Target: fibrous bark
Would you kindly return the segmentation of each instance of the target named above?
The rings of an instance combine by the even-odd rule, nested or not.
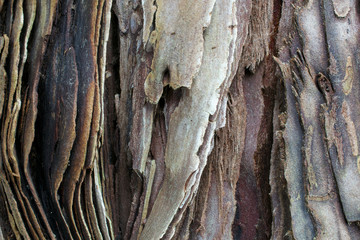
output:
[[[360,233],[358,228],[360,196],[358,188],[360,180],[359,132],[358,69],[358,4],[355,0],[309,1],[214,0],[208,1],[140,0],[0,0],[0,239],[301,239],[359,239]]]

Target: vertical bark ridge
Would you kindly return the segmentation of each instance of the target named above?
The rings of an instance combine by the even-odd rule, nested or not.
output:
[[[296,238],[309,238],[326,239],[330,238],[345,239],[357,238],[358,230],[354,231],[351,221],[356,221],[356,211],[351,210],[358,198],[347,196],[351,193],[356,197],[356,190],[350,190],[351,184],[343,185],[346,178],[353,175],[351,182],[355,183],[357,178],[357,140],[356,127],[352,120],[351,111],[348,102],[352,102],[350,94],[353,88],[352,78],[355,74],[352,66],[353,56],[346,43],[354,42],[358,31],[352,27],[352,23],[357,24],[357,19],[347,9],[348,1],[341,4],[335,1],[330,2],[320,1],[310,1],[303,4],[299,4],[291,7],[287,1],[283,6],[283,17],[280,23],[280,32],[286,32],[282,29],[292,32],[288,37],[280,35],[278,39],[278,46],[280,50],[278,62],[285,88],[284,96],[285,104],[283,110],[278,104],[280,123],[276,127],[285,144],[285,175],[287,192],[290,201],[289,209],[291,214],[292,225],[288,232]],[[282,215],[276,213],[273,226],[273,231],[282,231],[281,221]],[[281,155],[281,144],[279,149],[274,145],[273,151]],[[286,25],[293,20],[297,25]],[[274,155],[272,161],[277,161]],[[274,187],[271,191],[278,191]],[[340,11],[339,5],[343,6]]]
[[[8,19],[6,23],[6,33],[9,37],[8,41],[5,37],[5,48],[9,47],[8,56],[9,71],[8,80],[4,79],[7,89],[6,100],[4,103],[4,114],[2,128],[1,132],[2,158],[5,169],[6,178],[9,182],[9,186],[4,186],[7,190],[11,187],[15,198],[18,202],[18,208],[11,207],[12,211],[18,211],[22,214],[14,218],[16,225],[23,225],[20,218],[24,218],[29,231],[29,235],[36,239],[43,236],[39,223],[32,208],[28,196],[28,192],[23,193],[23,186],[24,182],[20,180],[23,172],[20,166],[19,155],[16,151],[15,139],[18,133],[17,126],[21,105],[21,93],[22,79],[20,78],[22,73],[22,58],[26,58],[26,53],[21,51],[21,45],[23,40],[20,36],[23,30],[24,20],[23,1],[18,1],[14,3],[7,5]],[[22,231],[20,232],[23,237],[29,236]],[[12,197],[10,193],[11,192],[7,191],[7,196]],[[8,51],[5,49],[3,55]],[[32,23],[30,23],[30,30]]]

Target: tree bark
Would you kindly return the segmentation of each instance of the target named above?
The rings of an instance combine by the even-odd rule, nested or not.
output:
[[[360,160],[358,142],[360,136],[358,68],[359,4],[354,0],[311,1],[211,0],[206,1],[150,0],[0,0],[0,239],[283,239],[360,239]]]

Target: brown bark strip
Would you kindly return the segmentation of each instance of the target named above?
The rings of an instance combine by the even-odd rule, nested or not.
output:
[[[109,221],[109,216],[108,212],[110,212],[112,208],[104,206],[107,206],[110,204],[105,202],[106,197],[105,196],[106,192],[105,187],[105,177],[102,172],[102,178],[100,178],[99,168],[98,165],[101,165],[100,169],[104,169],[104,163],[99,158],[104,137],[104,116],[105,112],[104,101],[104,89],[106,76],[107,50],[107,46],[109,38],[109,34],[111,17],[112,0],[106,0],[103,4],[103,8],[101,16],[101,22],[99,22],[99,29],[101,26],[99,41],[98,67],[99,71],[99,101],[98,99],[100,105],[98,137],[96,142],[97,146],[97,151],[95,152],[94,163],[94,183],[95,201],[97,209],[97,214],[101,229],[104,239],[109,240],[114,238],[112,230],[111,221]]]
[[[12,228],[15,234],[17,239],[21,239],[20,235],[26,239],[26,238],[30,239],[29,233],[27,231],[26,226],[22,219],[21,215],[18,208],[16,199],[12,192],[11,188],[8,182],[5,178],[5,176],[1,176],[2,186],[3,192],[5,192],[6,199],[7,199],[6,203],[6,207],[9,219],[11,219],[10,222]]]
[[[47,44],[46,44],[51,32],[57,1],[55,0],[47,1],[45,0],[36,2],[36,9],[42,9],[38,10],[39,14],[37,14],[38,24],[34,34],[33,45],[29,55],[29,62],[31,63],[29,67],[29,91],[28,98],[23,100],[27,107],[27,111],[24,115],[24,122],[23,124],[24,128],[22,138],[22,151],[23,161],[26,179],[32,193],[35,202],[50,238],[54,240],[54,234],[51,228],[40,200],[32,179],[31,178],[31,172],[29,166],[29,157],[35,134],[35,122],[38,110],[38,95],[37,91],[40,75],[40,70],[45,49]]]
[[[0,72],[1,70],[0,77],[0,118],[2,115],[3,109],[5,101],[5,92],[7,87],[8,79],[7,74],[4,67],[6,59],[7,59],[9,44],[9,39],[7,35],[3,35],[0,39],[1,52],[0,67]]]
[[[139,2],[133,1],[115,1],[113,7],[114,13],[112,25],[113,32],[112,47],[112,52],[113,66],[110,79],[114,79],[113,86],[109,83],[109,92],[118,93],[119,99],[116,103],[116,125],[117,134],[112,135],[116,140],[114,147],[116,158],[114,172],[114,198],[119,199],[114,201],[114,209],[116,213],[112,218],[115,236],[118,236],[121,232],[123,237],[127,238],[131,235],[132,227],[135,218],[134,213],[138,207],[135,203],[141,195],[137,189],[141,185],[138,181],[137,176],[134,176],[127,170],[133,168],[135,172],[140,173],[142,158],[146,161],[148,156],[143,150],[146,146],[149,136],[142,134],[147,133],[141,130],[141,124],[144,124],[138,119],[144,119],[147,130],[151,129],[151,123],[152,109],[148,109],[148,106],[144,106],[144,98],[143,83],[148,72],[147,66],[150,56],[146,56],[140,47],[139,40],[140,31],[129,32],[130,20],[132,13],[142,14],[142,10],[139,6]]]
[[[24,218],[31,235],[35,239],[42,238],[44,237],[38,221],[33,210],[28,198],[28,194],[23,192],[23,187],[20,174],[24,173],[20,169],[18,155],[15,148],[15,140],[17,132],[17,126],[19,114],[21,106],[21,94],[23,60],[20,64],[21,57],[26,58],[26,52],[21,54],[21,41],[20,37],[24,23],[23,1],[19,1],[12,5],[8,5],[9,19],[14,21],[7,21],[7,32],[10,36],[9,41],[9,67],[10,73],[7,91],[8,91],[6,103],[1,134],[2,153],[2,157],[4,161],[7,178],[12,187],[17,200],[20,206],[21,216]],[[18,222],[21,219],[15,218],[14,220]],[[16,9],[13,11],[12,6]],[[30,23],[30,30],[32,23]]]
[[[80,235],[81,233],[82,238],[89,239],[91,238],[91,233],[90,233],[92,229],[87,226],[91,226],[86,210],[86,204],[84,207],[83,205],[85,201],[84,200],[81,195],[83,190],[83,184],[85,177],[86,172],[82,172],[80,178],[79,182],[76,187],[74,195],[74,215],[76,223],[79,229]],[[88,200],[88,198],[85,199]]]
[[[93,182],[92,178],[90,174],[86,175],[84,184],[85,184],[84,188],[85,194],[85,200],[86,210],[88,218],[88,225],[91,230],[93,239],[98,239],[103,240],[99,224],[98,223],[93,200],[93,191],[92,193],[93,186]]]

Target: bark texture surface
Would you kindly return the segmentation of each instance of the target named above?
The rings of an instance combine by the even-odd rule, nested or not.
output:
[[[304,1],[276,0],[212,0],[206,1],[150,0],[0,0],[0,239],[242,239],[360,239],[360,159],[359,148],[360,128],[360,83],[358,39],[360,22],[358,2],[354,0]]]

